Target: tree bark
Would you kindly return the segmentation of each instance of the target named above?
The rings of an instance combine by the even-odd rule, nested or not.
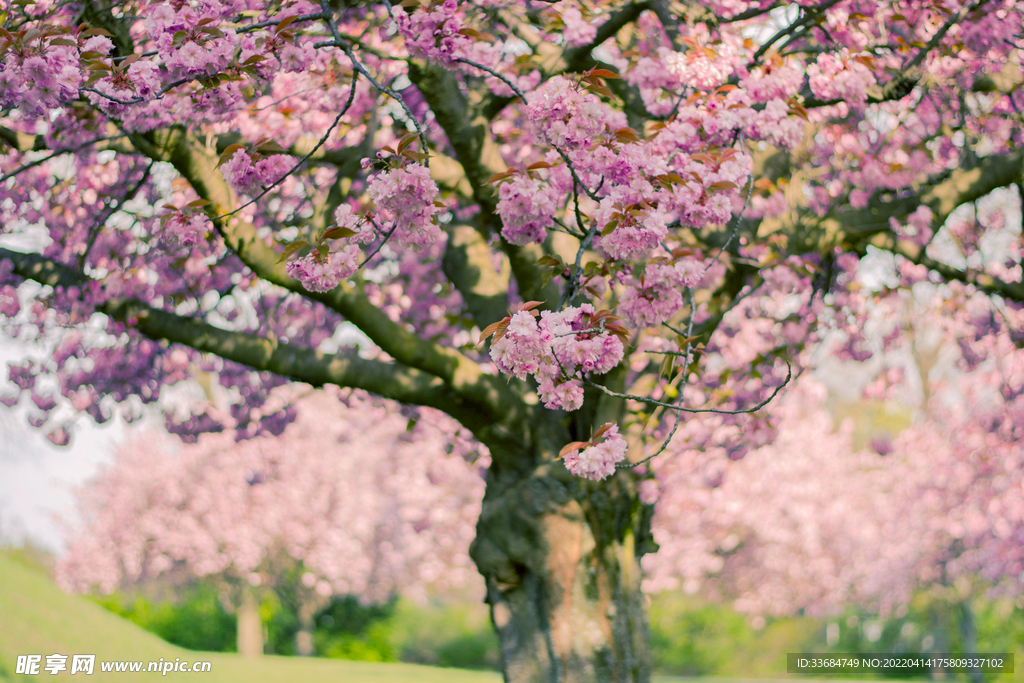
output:
[[[295,638],[296,655],[310,657],[315,654],[315,646],[314,639],[315,627],[314,618],[318,607],[317,600],[299,600],[297,613],[298,627]]]
[[[569,476],[560,462],[548,462],[524,476],[514,476],[493,464],[471,554],[486,582],[488,603],[501,646],[504,679],[510,683],[643,682],[650,680],[650,649],[644,597],[640,590],[640,555],[655,548],[650,536],[650,508],[637,501],[632,473],[624,471],[598,485]]]
[[[977,643],[975,622],[970,599],[969,597],[964,597],[959,605],[959,619],[958,619],[962,641],[961,647],[964,654],[969,655],[977,652]],[[971,668],[968,673],[972,683],[984,683],[986,676],[977,668]]]
[[[257,657],[263,655],[263,626],[259,615],[257,603],[252,591],[244,585],[241,592],[241,598],[237,613],[237,645],[238,653],[244,657]]]

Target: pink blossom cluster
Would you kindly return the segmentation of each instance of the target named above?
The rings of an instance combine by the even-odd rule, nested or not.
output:
[[[172,214],[170,218],[163,223],[163,235],[183,247],[191,247],[200,241],[207,231],[210,223],[207,216],[201,212],[188,213],[179,211]]]
[[[347,239],[363,244],[373,241],[377,236],[371,223],[362,216],[355,213],[349,203],[342,203],[335,211],[333,215],[336,226],[342,228],[350,230],[355,234]]]
[[[589,44],[596,37],[597,27],[585,18],[579,8],[574,5],[567,8],[561,12],[561,18],[564,25],[562,33],[565,44],[571,47],[577,47]]]
[[[338,286],[342,278],[347,277],[356,271],[362,259],[362,251],[358,246],[349,244],[338,251],[322,254],[316,250],[305,256],[290,260],[286,267],[288,275],[300,281],[307,290],[313,292],[326,292]]]
[[[787,100],[797,94],[803,82],[803,72],[797,66],[794,60],[778,58],[769,61],[764,65],[756,68],[739,81],[739,86],[754,102],[765,102],[775,99]]]
[[[492,344],[490,356],[501,371],[521,379],[533,374],[538,382],[538,392],[546,407],[574,411],[583,403],[583,386],[581,377],[591,374],[605,374],[622,360],[624,352],[622,341],[615,335],[604,329],[595,317],[595,309],[590,303],[577,307],[568,307],[561,312],[542,311],[539,322],[529,311],[520,311],[511,317],[504,335]]]
[[[37,48],[20,54],[12,50],[3,55],[3,62],[0,66],[0,106],[7,107],[17,106],[37,115],[49,108],[56,108],[78,96],[78,89],[82,82],[78,57],[75,49],[68,46],[44,44],[40,38]]]
[[[596,481],[600,481],[614,474],[617,464],[625,459],[628,446],[626,440],[619,434],[617,425],[613,425],[603,434],[603,440],[596,444],[567,453],[563,458],[566,468],[574,475]]]
[[[670,132],[668,137],[657,136],[647,147],[652,153],[664,155],[663,168],[667,167],[679,178],[666,187],[642,176],[630,178],[628,185],[613,185],[594,212],[594,217],[602,233],[596,244],[599,252],[607,258],[630,260],[646,257],[668,235],[668,226],[677,221],[682,225],[700,227],[727,222],[733,210],[732,199],[749,177],[751,160],[748,156],[740,154],[714,159],[680,153]]]
[[[551,226],[559,204],[559,194],[554,186],[524,174],[517,174],[500,185],[497,210],[502,220],[502,235],[514,245],[523,245],[533,242],[542,242],[546,236],[546,228]]]
[[[627,192],[615,187],[610,195],[603,199],[594,215],[598,225],[604,231],[612,221],[617,222],[609,233],[601,235],[597,242],[598,251],[607,258],[626,261],[647,256],[667,235],[667,215],[658,208],[637,209],[631,205],[623,206],[621,199]]]
[[[438,240],[444,234],[434,219],[439,209],[434,203],[439,193],[437,186],[431,178],[429,169],[419,163],[412,163],[402,167],[397,167],[370,177],[367,194],[375,204],[381,217],[395,225],[394,239],[400,244],[410,245],[414,248],[424,248]]]
[[[735,68],[734,63],[737,57],[737,52],[733,46],[727,43],[719,43],[712,47],[697,45],[682,53],[663,48],[658,54],[669,74],[677,79],[683,85],[699,90],[707,91],[725,83]]]
[[[286,44],[277,54],[279,62],[283,71],[287,73],[301,73],[306,70],[316,57],[316,52],[311,43],[307,42],[298,45],[291,43]]]
[[[556,76],[546,82],[532,94],[526,114],[540,142],[567,150],[576,150],[587,146],[612,123],[622,123],[621,114],[617,115],[596,96],[564,76]]]
[[[652,115],[665,116],[675,112],[676,116],[666,129],[681,148],[696,152],[710,144],[733,146],[736,132],[743,132],[755,140],[765,140],[776,146],[791,148],[802,142],[804,121],[790,108],[789,99],[799,90],[804,74],[790,62],[780,61],[756,68],[740,80],[740,88],[730,90],[724,94],[685,98],[688,87],[709,90],[727,83],[729,73],[733,73],[735,50],[718,46],[723,54],[697,52],[680,54],[661,47],[657,56],[644,56],[629,64],[627,80],[639,89],[646,108]],[[703,64],[706,68],[697,71],[708,79],[698,84],[684,83],[681,77],[690,75],[694,66]],[[765,103],[764,107],[753,108],[758,103]],[[718,65],[713,70],[708,64]]]
[[[349,242],[339,247],[333,246],[324,252],[322,246],[314,249],[305,256],[294,258],[288,262],[286,269],[289,275],[299,280],[308,291],[317,292],[326,292],[338,286],[341,280],[353,274],[360,266],[364,260],[363,250],[357,245],[373,241],[376,236],[372,223],[354,212],[350,204],[343,203],[334,211],[335,227],[354,233],[341,238]]]
[[[794,148],[804,139],[804,120],[792,115],[790,106],[786,101],[779,99],[772,99],[767,102],[764,108],[753,117],[748,130],[752,138],[765,141],[780,148]]]
[[[658,263],[648,266],[638,279],[631,275],[627,277],[624,291],[620,298],[619,311],[636,327],[653,327],[669,320],[683,305],[682,288],[695,286],[704,274],[704,268],[698,260],[688,257],[673,264]]]
[[[125,104],[125,102],[133,102],[138,99],[149,100],[157,96],[161,88],[161,77],[157,65],[147,60],[140,60],[131,64],[124,70],[100,79],[91,86],[104,95],[91,92],[87,93],[91,102],[107,114],[119,117],[132,110],[134,104]],[[98,40],[109,40],[101,36],[90,40]]]
[[[392,11],[399,32],[405,39],[406,49],[413,56],[437,63],[447,68],[452,68],[457,58],[466,57],[474,41],[470,36],[461,33],[462,14],[459,10],[457,0],[446,0],[429,8],[409,14],[402,7],[395,7]]]
[[[253,195],[258,194],[262,187],[269,186],[281,179],[294,165],[293,160],[286,155],[277,154],[265,157],[258,155],[252,157],[243,149],[238,149],[228,160],[221,164],[220,168],[226,182],[236,191],[243,194]]]
[[[5,284],[0,287],[0,315],[9,318],[13,318],[17,315],[21,308],[16,288],[10,285]]]
[[[852,104],[865,102],[867,98],[867,89],[876,84],[875,76],[867,66],[844,51],[838,55],[827,53],[820,54],[815,63],[807,65],[807,72],[811,91],[818,97],[825,100],[840,99]]]
[[[220,24],[221,20],[234,13],[231,6],[214,1],[192,4],[163,2],[149,3],[145,13],[145,29],[154,41],[165,66],[173,78],[178,78],[203,74],[212,75],[223,71],[234,59],[239,38],[233,29]]]

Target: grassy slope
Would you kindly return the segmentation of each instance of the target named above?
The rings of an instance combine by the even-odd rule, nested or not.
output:
[[[475,672],[400,664],[363,663],[337,660],[270,657],[248,660],[229,654],[192,652],[173,646],[84,598],[64,594],[45,576],[0,554],[0,681],[79,680],[80,675],[70,676],[67,671],[54,676],[44,671],[38,676],[21,676],[14,673],[17,654],[36,654],[47,655],[56,653],[69,656],[75,654],[97,654],[96,671],[85,681],[129,683],[155,680],[155,673],[103,673],[99,671],[99,660],[125,660],[146,661],[182,659],[212,661],[212,671],[200,675],[205,683],[275,683],[334,680],[349,683],[417,682],[430,683],[497,683],[501,676],[490,672]],[[192,674],[168,673],[164,680],[193,679]]]
[[[100,660],[154,661],[159,660],[212,661],[211,673],[201,673],[197,679],[207,683],[298,683],[328,681],[351,683],[498,683],[502,678],[496,673],[437,668],[405,664],[390,664],[268,656],[253,660],[230,654],[194,652],[173,646],[84,598],[65,594],[40,572],[11,559],[0,552],[0,683],[51,680],[82,680],[97,683],[126,683],[187,680],[194,679],[191,673],[169,673],[165,676],[149,672],[102,673],[99,669]],[[97,662],[94,674],[84,679],[65,671],[54,676],[43,670],[37,677],[14,674],[17,654],[34,654],[47,655],[56,653],[69,656],[75,654],[96,654]],[[654,679],[655,683],[667,683],[700,680],[667,677]],[[744,679],[703,679],[720,683],[738,683]]]

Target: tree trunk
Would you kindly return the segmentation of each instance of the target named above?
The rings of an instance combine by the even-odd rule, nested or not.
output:
[[[570,476],[559,462],[547,463],[528,473],[511,473],[493,463],[471,554],[486,581],[488,601],[501,646],[504,678],[510,683],[645,682],[650,678],[650,649],[644,597],[640,590],[640,555],[655,548],[649,533],[651,510],[636,499],[634,476],[626,470],[599,484]]]
[[[969,596],[962,599],[959,605],[960,616],[959,623],[962,640],[961,648],[964,655],[970,655],[977,652],[977,646],[976,631],[974,617]],[[977,668],[971,668],[969,671],[969,677],[972,683],[984,683],[985,679],[985,675]]]
[[[315,628],[314,617],[319,605],[315,600],[310,599],[306,600],[299,600],[297,612],[298,628],[295,638],[296,655],[310,657],[315,654],[314,638]]]
[[[251,589],[247,586],[242,586],[240,603],[237,612],[237,645],[238,653],[244,657],[255,657],[263,655],[263,627],[258,610],[258,605]]]

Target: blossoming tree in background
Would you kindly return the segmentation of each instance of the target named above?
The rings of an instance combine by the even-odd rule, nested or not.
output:
[[[299,624],[295,651],[312,655],[313,616],[335,595],[357,594],[369,600],[385,600],[395,589],[413,593],[431,585],[443,589],[467,585],[475,574],[467,553],[485,484],[475,465],[459,427],[442,414],[427,409],[414,426],[389,406],[356,398],[346,407],[321,392],[297,402],[297,423],[280,438],[262,437],[236,444],[230,437],[209,435],[173,454],[165,441],[137,438],[123,446],[117,462],[82,491],[83,528],[77,529],[58,567],[58,579],[68,590],[112,592],[117,587],[177,571],[193,577],[218,577],[231,585],[238,616],[238,651],[244,655],[262,654],[262,630],[253,588],[268,584],[275,590],[293,590]],[[300,586],[276,586],[275,581],[298,566]]]
[[[895,274],[912,287],[885,291],[867,320],[876,352],[875,377],[863,387],[866,400],[895,401],[915,407],[913,420],[896,434],[878,433],[859,449],[853,443],[851,420],[834,429],[824,385],[802,378],[773,412],[779,431],[775,441],[750,453],[739,466],[725,467],[725,456],[716,461],[683,446],[661,469],[653,534],[662,547],[645,561],[649,591],[680,587],[733,598],[737,609],[754,615],[827,614],[855,604],[885,615],[908,604],[916,591],[925,590],[954,610],[964,652],[978,649],[971,603],[982,595],[1020,598],[1024,561],[1019,548],[1024,527],[1024,418],[1024,350],[1021,311],[995,303],[961,286],[941,287],[918,279],[927,272],[910,266]],[[854,367],[847,340],[836,348]],[[850,376],[872,377],[865,366]]]
[[[240,439],[283,431],[293,414],[271,398],[289,382],[357,388],[402,403],[439,409],[461,423],[492,455],[471,555],[485,579],[507,680],[647,680],[650,666],[638,558],[653,550],[649,479],[674,439],[735,458],[774,439],[766,406],[829,328],[848,334],[850,354],[864,355],[857,331],[867,307],[851,276],[869,245],[1013,308],[1023,303],[1019,251],[1005,250],[1008,263],[954,263],[933,249],[932,238],[957,208],[1021,181],[1019,63],[1020,6],[1011,0],[929,3],[862,0],[685,2],[673,1],[314,3],[307,0],[95,3],[27,2],[2,14],[0,210],[7,246],[0,248],[0,309],[7,332],[45,339],[53,354],[11,366],[9,377],[35,406],[31,418],[56,443],[67,443],[75,410],[99,422],[168,400],[168,387],[200,378],[222,404],[169,414],[167,426],[187,439],[226,429]],[[686,435],[687,414],[712,410],[716,428]],[[966,237],[984,240],[986,224]]]

